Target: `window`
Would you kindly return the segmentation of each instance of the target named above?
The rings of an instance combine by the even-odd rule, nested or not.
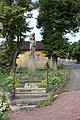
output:
[[[38,62],[40,59],[40,54],[36,54],[35,57],[35,58]]]

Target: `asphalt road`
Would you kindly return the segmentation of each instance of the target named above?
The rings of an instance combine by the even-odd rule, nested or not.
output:
[[[69,63],[65,62],[64,65],[65,65],[71,69],[80,69],[80,64]]]
[[[73,91],[80,90],[80,64],[79,64],[65,63],[65,64],[69,69],[70,67],[70,74],[68,83],[64,86],[63,91],[70,91],[68,92]]]

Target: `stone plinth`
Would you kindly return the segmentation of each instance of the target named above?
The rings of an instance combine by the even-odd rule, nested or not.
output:
[[[36,63],[35,56],[33,55],[29,55],[28,62],[28,67],[31,71],[35,71],[36,69]]]

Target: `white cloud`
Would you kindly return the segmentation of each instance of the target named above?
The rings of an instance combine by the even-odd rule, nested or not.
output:
[[[32,0],[32,2],[35,2],[39,0],[37,0]]]
[[[5,38],[0,38],[0,42],[3,41],[5,41]]]
[[[35,33],[35,37],[36,41],[41,41],[42,38],[40,34],[40,29],[37,29],[36,24],[37,24],[37,20],[36,19],[38,14],[38,10],[33,10],[32,13],[33,14],[33,18],[28,19],[28,21],[30,21],[29,25],[31,26],[29,27],[33,27],[33,28],[30,33],[27,34],[29,35],[34,32]],[[29,38],[26,39],[29,40]]]
[[[68,33],[66,36],[67,38],[68,36],[69,41],[72,42],[80,40],[80,32],[77,33],[73,34],[75,35],[72,35]]]

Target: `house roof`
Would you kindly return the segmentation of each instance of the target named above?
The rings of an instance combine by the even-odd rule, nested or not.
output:
[[[29,51],[30,49],[30,41],[24,41],[22,44],[21,48],[19,49],[22,51],[27,51],[25,50]],[[35,49],[38,50],[43,50],[44,49],[44,45],[43,45],[42,41],[36,41],[36,45]],[[7,47],[4,45],[0,45],[0,50],[5,49]]]
[[[21,49],[21,50],[26,51],[24,50],[29,50],[30,48],[30,41],[24,41],[22,46]],[[44,45],[43,45],[42,41],[36,41],[36,45],[35,49],[38,50],[43,50],[44,49]]]

